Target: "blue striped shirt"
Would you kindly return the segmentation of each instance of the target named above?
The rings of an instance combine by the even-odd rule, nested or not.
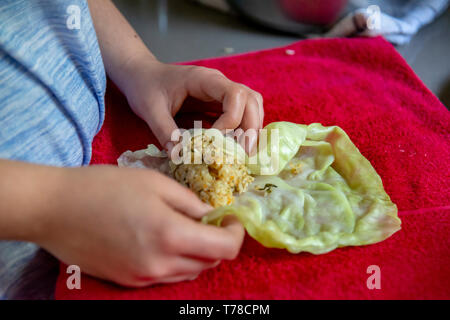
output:
[[[73,166],[88,165],[90,161],[92,140],[101,127],[104,116],[104,97],[106,86],[106,77],[97,39],[86,0],[1,0],[0,5],[0,158],[24,161],[57,166]],[[0,241],[0,298],[28,297],[32,298],[47,297],[40,289],[46,286],[44,277],[49,271],[48,255],[39,253],[35,244],[14,242]],[[34,285],[28,285],[31,281],[35,281]],[[38,257],[45,257],[45,261]]]

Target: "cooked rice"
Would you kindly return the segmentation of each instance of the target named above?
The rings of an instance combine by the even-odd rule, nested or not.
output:
[[[208,203],[216,208],[222,206],[234,203],[234,193],[241,193],[246,191],[249,185],[254,179],[249,173],[247,168],[244,164],[234,163],[229,164],[228,161],[224,161],[224,155],[223,150],[218,149],[213,142],[213,138],[203,134],[195,136],[191,139],[191,159],[194,163],[194,154],[201,149],[201,154],[202,164],[178,164],[180,165],[171,164],[171,174],[177,181],[186,186],[196,193],[202,201]],[[208,158],[210,164],[205,163],[205,158]]]

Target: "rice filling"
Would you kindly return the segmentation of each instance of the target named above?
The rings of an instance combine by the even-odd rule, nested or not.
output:
[[[249,185],[254,180],[245,164],[240,164],[236,159],[230,163],[226,160],[225,148],[218,147],[214,142],[214,136],[209,136],[205,134],[201,134],[191,138],[189,148],[191,152],[191,162],[193,162],[195,156],[201,156],[201,163],[187,163],[176,164],[170,161],[170,175],[176,180],[193,191],[203,202],[207,203],[216,208],[234,203],[234,194],[240,194],[246,191]]]

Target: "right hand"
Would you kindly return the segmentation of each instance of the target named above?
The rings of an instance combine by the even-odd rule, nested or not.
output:
[[[225,220],[222,228],[201,224],[198,220],[212,208],[201,202],[195,194],[185,187],[155,171],[143,169],[120,168],[109,166],[93,166],[85,168],[67,169],[60,190],[52,202],[48,204],[50,208],[41,222],[41,232],[36,238],[36,242],[65,263],[78,265],[82,272],[127,286],[139,287],[157,283],[182,281],[195,278],[201,271],[215,266],[223,259],[235,259],[240,249],[244,235],[244,229],[236,219],[230,217]]]

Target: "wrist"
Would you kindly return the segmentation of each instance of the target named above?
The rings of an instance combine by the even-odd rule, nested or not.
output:
[[[143,55],[130,60],[124,67],[124,74],[126,74],[120,84],[119,88],[126,97],[130,108],[141,118],[148,123],[150,115],[149,103],[148,98],[153,96],[148,92],[154,92],[163,93],[164,87],[162,86],[164,74],[167,65],[155,59],[152,59],[147,56]]]
[[[144,67],[146,69],[156,67],[162,64],[153,56],[149,50],[140,50],[140,52],[137,52],[130,56],[115,70],[114,75],[110,74],[111,77],[114,82],[127,97],[136,85],[136,81],[139,81],[139,74]]]
[[[89,174],[89,168],[83,167],[78,168],[56,168],[47,174],[48,180],[45,187],[45,195],[39,199],[34,217],[36,221],[34,225],[27,233],[28,241],[34,242],[44,248],[55,241],[59,241],[65,234],[67,227],[74,224],[76,219],[81,215],[83,208],[87,200],[93,196],[90,192],[89,188],[94,184]]]
[[[50,238],[54,231],[58,226],[58,217],[65,215],[70,204],[67,200],[70,196],[72,191],[68,188],[69,172],[74,169],[64,168],[60,168],[46,167],[42,174],[41,178],[46,180],[36,191],[31,194],[34,199],[35,209],[30,213],[31,219],[27,223],[28,227],[24,227],[25,232],[24,239],[26,241],[34,242],[42,246],[45,241]]]
[[[1,161],[0,166],[0,170],[2,174],[2,178],[0,182],[0,239],[14,240],[36,242],[41,236],[47,232],[46,227],[46,223],[51,217],[52,212],[60,188],[59,182],[66,169],[36,165],[13,161]]]

